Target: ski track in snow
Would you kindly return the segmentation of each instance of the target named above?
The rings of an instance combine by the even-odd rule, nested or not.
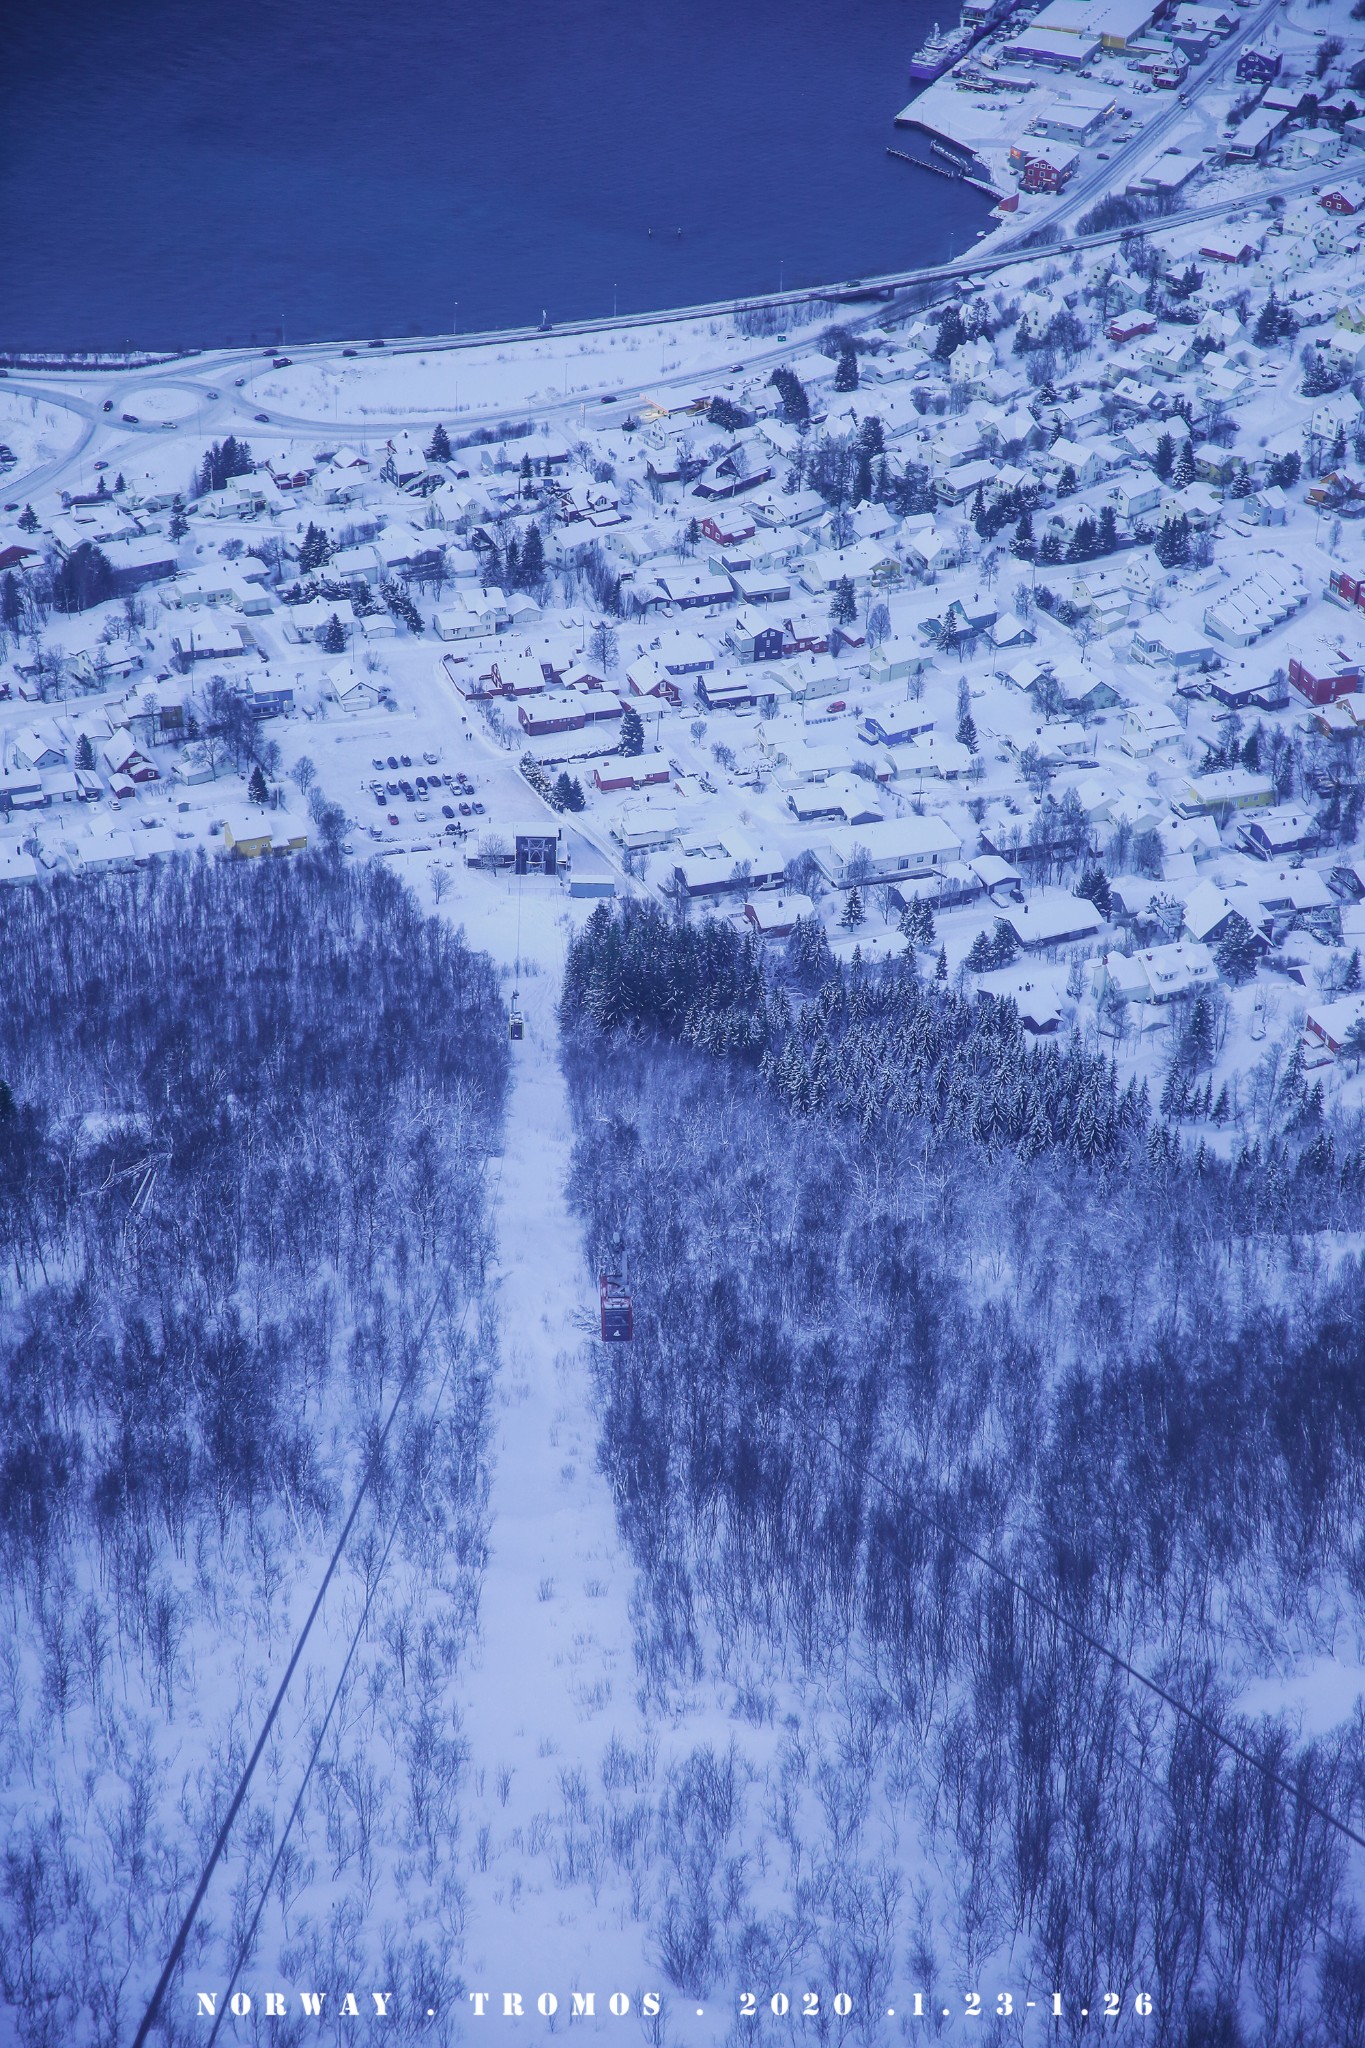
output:
[[[521,992],[528,1037],[513,1049],[513,1076],[496,1209],[501,1366],[495,1399],[490,1548],[481,1606],[481,1645],[470,1662],[465,1728],[470,1747],[469,1851],[474,1864],[464,1970],[470,1989],[521,1990],[531,2002],[542,1989],[596,1988],[599,1995],[652,1982],[643,1926],[613,1905],[608,1887],[595,1905],[588,1885],[558,1883],[551,1858],[564,1800],[561,1774],[581,1770],[591,1799],[601,1800],[601,1755],[613,1735],[634,1747],[642,1738],[628,1605],[632,1568],[619,1542],[609,1487],[599,1471],[586,1342],[594,1296],[566,1195],[572,1132],[566,1084],[558,1062],[554,1012],[558,977],[544,976]],[[537,1854],[537,1816],[546,1817],[547,1838]]]

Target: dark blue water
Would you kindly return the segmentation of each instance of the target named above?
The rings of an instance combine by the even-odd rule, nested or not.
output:
[[[981,196],[888,159],[913,47],[952,0],[511,0],[511,6],[424,0],[49,0],[4,11],[0,71],[0,346],[168,346],[449,331],[457,313],[461,330],[636,311],[847,278],[963,251],[986,216]]]

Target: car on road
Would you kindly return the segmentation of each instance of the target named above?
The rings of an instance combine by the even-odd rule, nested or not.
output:
[[[292,360],[286,355],[281,355],[273,358],[273,367],[277,369],[281,369],[292,366]]]
[[[234,380],[235,388],[243,388],[248,381],[246,376],[241,376]]]
[[[126,412],[121,415],[121,423],[130,424],[139,424],[139,416]]]
[[[257,423],[265,424],[269,424],[269,415],[263,412],[259,412],[252,416]]]
[[[219,390],[213,389],[209,389],[206,394],[208,400],[212,401],[217,400],[220,396]]]
[[[371,349],[378,349],[386,346],[386,342],[381,338],[371,339],[366,346]]]
[[[106,469],[110,466],[107,461],[103,459],[97,459],[93,466],[96,471],[101,471]]]
[[[102,410],[106,413],[112,412],[114,408],[114,400],[108,399],[103,402]]]
[[[354,358],[359,352],[353,347],[345,347],[341,352],[343,358]]]

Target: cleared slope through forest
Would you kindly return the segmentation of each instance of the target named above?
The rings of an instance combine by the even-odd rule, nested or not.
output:
[[[471,1747],[471,1907],[465,1965],[470,1988],[522,1989],[529,2007],[539,1991],[597,1988],[599,2012],[611,1990],[652,1983],[644,1926],[613,1906],[587,1814],[599,1798],[602,1756],[613,1739],[632,1747],[642,1743],[628,1602],[634,1574],[617,1536],[611,1493],[599,1473],[586,1344],[592,1300],[577,1226],[566,1203],[571,1134],[566,1086],[557,1057],[556,980],[546,977],[522,992],[528,1038],[513,1050],[513,1076],[497,1207],[498,1311],[503,1361],[495,1398],[490,1550],[481,1606],[481,1647],[469,1670],[465,1729]]]

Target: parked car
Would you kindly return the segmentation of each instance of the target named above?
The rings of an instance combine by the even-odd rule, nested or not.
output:
[[[387,757],[387,766],[389,770],[396,771],[399,765],[398,759],[395,756],[391,755]]]
[[[386,786],[387,794],[392,797],[396,797],[399,793],[399,784],[395,781],[389,781]]]
[[[405,768],[410,768],[412,765],[410,757],[405,754],[401,754],[399,758],[400,765]]]
[[[447,819],[453,819],[456,814],[453,808],[447,803],[443,803],[441,807],[443,817]]]
[[[467,802],[461,801],[458,806],[459,814],[464,817],[471,816],[471,807]]]
[[[377,803],[381,808],[386,805],[387,799],[385,791],[381,788],[374,791],[375,799]]]
[[[399,817],[395,814],[391,812],[387,816],[387,823],[391,826],[398,826],[399,822]]]
[[[381,758],[376,757],[372,759],[372,767],[378,772],[382,774],[385,764]]]
[[[420,796],[426,796],[428,789],[428,784],[426,778],[419,774],[415,779],[415,786],[417,791]]]
[[[426,751],[423,756],[424,762],[428,765],[433,767],[437,765],[439,758],[437,753],[430,751]]]
[[[485,807],[483,803],[475,800],[470,807],[472,814],[480,816],[485,815]]]

